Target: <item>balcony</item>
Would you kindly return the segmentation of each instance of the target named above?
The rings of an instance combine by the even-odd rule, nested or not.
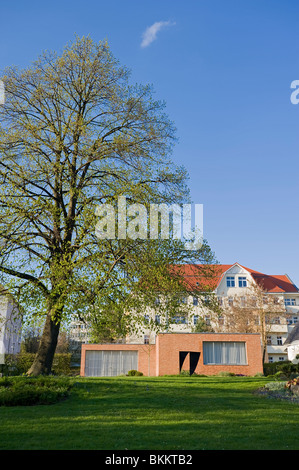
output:
[[[280,324],[270,324],[268,323],[266,327],[267,332],[270,333],[279,333],[283,334],[283,333],[287,334],[288,332],[288,326],[286,323]]]
[[[283,350],[286,348],[282,345],[267,345],[267,351],[268,355],[275,354],[285,355],[287,353]]]

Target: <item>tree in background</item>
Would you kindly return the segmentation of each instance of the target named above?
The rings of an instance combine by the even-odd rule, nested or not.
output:
[[[12,66],[4,71],[1,78],[5,84],[7,102],[0,109],[0,269],[2,280],[18,299],[25,317],[44,319],[43,331],[34,363],[27,374],[50,373],[61,325],[71,314],[83,318],[93,315],[109,323],[109,316],[117,312],[129,312],[132,306],[142,311],[142,302],[151,300],[151,288],[143,289],[144,296],[140,296],[140,279],[146,279],[147,286],[160,285],[165,291],[179,289],[180,279],[169,276],[166,266],[182,262],[211,262],[213,256],[206,242],[195,252],[186,250],[180,241],[154,240],[149,241],[138,238],[138,230],[135,238],[98,238],[94,232],[97,222],[96,209],[105,203],[117,208],[118,196],[125,196],[130,203],[141,203],[148,207],[150,203],[189,203],[186,171],[173,164],[170,157],[175,138],[175,129],[165,113],[163,103],[154,99],[151,87],[139,85],[130,86],[129,71],[114,58],[106,42],[95,43],[89,38],[77,38],[60,53],[45,52],[25,71]]]
[[[275,325],[286,320],[285,315],[285,309],[283,299],[274,294],[269,294],[262,284],[252,284],[243,296],[236,296],[232,299],[231,304],[222,309],[221,317],[224,323],[218,324],[217,331],[221,331],[243,333],[259,333],[261,337],[261,341],[263,353],[263,362],[265,362],[267,350],[267,338],[275,329]]]

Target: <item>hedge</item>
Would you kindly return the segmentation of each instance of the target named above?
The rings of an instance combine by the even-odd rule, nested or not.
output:
[[[295,364],[290,361],[280,361],[282,362],[265,363],[264,366],[264,375],[267,376],[274,375],[278,373],[281,373],[281,375],[286,377],[287,379],[297,375],[299,375],[299,364]]]
[[[0,378],[0,406],[24,406],[49,404],[53,404],[68,397],[73,384],[68,377],[42,377],[35,378],[22,376],[24,377],[8,377]]]
[[[34,353],[20,353],[15,355],[9,354],[5,356],[4,374],[9,376],[26,374],[33,362],[35,355]],[[58,353],[54,355],[52,371],[52,375],[69,375],[71,372],[71,353]]]

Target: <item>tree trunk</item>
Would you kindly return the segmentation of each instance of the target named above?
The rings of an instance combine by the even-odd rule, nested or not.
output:
[[[27,371],[27,375],[37,376],[43,374],[47,375],[51,373],[52,365],[57,343],[59,333],[60,325],[60,321],[53,319],[52,312],[51,310],[47,315],[45,324],[42,336],[40,342],[38,350],[33,363],[29,370]]]

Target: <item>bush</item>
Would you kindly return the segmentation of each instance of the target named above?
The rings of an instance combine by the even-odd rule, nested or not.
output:
[[[288,389],[292,389],[292,386],[298,386],[299,384],[299,377],[297,377],[287,382],[285,386]]]
[[[235,376],[235,373],[227,371],[221,371],[216,375],[223,377],[231,377]]]
[[[299,371],[299,364],[294,364],[290,361],[283,361],[281,362],[265,363],[264,366],[264,372],[265,376],[270,376],[279,375],[288,379],[292,378],[292,376],[298,375]]]
[[[136,370],[130,370],[129,372],[128,370],[127,376],[143,376],[143,373]]]
[[[0,379],[0,406],[25,406],[47,404],[53,404],[60,400],[66,398],[69,394],[73,383],[67,378],[58,378],[39,376],[41,377],[5,377]]]
[[[14,376],[19,375],[26,374],[33,362],[35,355],[34,353],[21,353],[13,355],[11,354],[5,356],[5,374]],[[52,371],[52,375],[67,375],[71,374],[71,353],[58,353],[54,355]]]
[[[272,391],[283,391],[286,385],[286,382],[281,382],[275,381],[277,382],[270,382],[264,385],[265,389]]]

